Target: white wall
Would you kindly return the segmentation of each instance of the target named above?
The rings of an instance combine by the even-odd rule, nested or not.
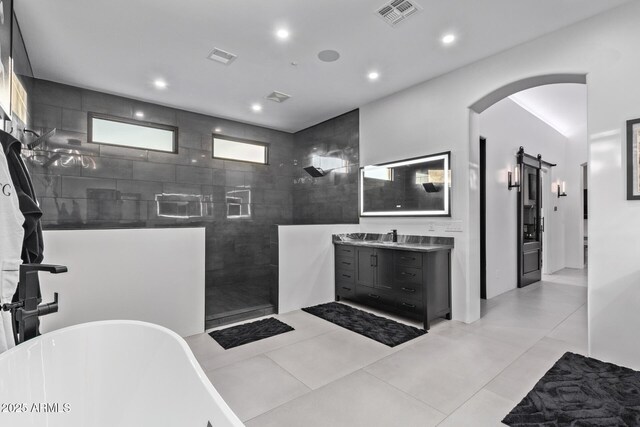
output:
[[[335,300],[335,272],[334,249],[332,242],[332,234],[359,232],[359,225],[292,225],[292,226],[278,226],[279,264],[279,312],[284,313],[294,310]]]
[[[59,292],[59,312],[41,317],[41,332],[46,332],[73,325],[92,321],[122,319],[146,321],[164,326],[183,336],[204,332],[205,254],[205,228],[172,228],[163,229],[58,230],[44,231],[45,263],[67,265],[69,272],[57,275],[40,273],[43,302],[53,301],[53,292]]]
[[[542,154],[542,159],[558,165],[548,171],[544,188],[548,216],[545,218],[546,246],[545,248],[548,272],[554,272],[565,267],[565,224],[572,220],[579,222],[581,218],[569,218],[565,215],[568,201],[551,192],[551,183],[564,178],[574,162],[566,158],[566,150],[569,140],[564,136],[507,97],[480,114],[480,134],[487,139],[486,163],[486,200],[487,298],[491,298],[517,287],[517,189],[507,190],[507,172],[512,169],[516,163],[516,153],[521,145],[527,153],[533,155]],[[575,167],[577,171],[580,163],[576,163]]]
[[[584,268],[584,250],[583,246],[584,230],[584,225],[582,176],[583,170],[581,165],[587,162],[588,158],[588,139],[586,133],[583,135],[579,134],[570,137],[567,145],[566,158],[571,159],[571,163],[569,167],[565,172],[567,186],[566,209],[566,216],[573,219],[566,221],[565,229],[566,253],[566,267],[571,268]]]
[[[477,182],[478,144],[477,115],[467,107],[506,84],[535,76],[559,73],[586,74],[588,83],[590,219],[589,318],[590,351],[596,357],[640,368],[640,343],[636,332],[640,327],[640,273],[636,256],[640,249],[640,202],[626,201],[624,182],[624,128],[626,120],[640,116],[640,87],[636,73],[640,66],[637,43],[640,38],[640,2],[630,2],[619,8],[509,50],[364,106],[360,110],[360,146],[361,164],[370,164],[448,150],[452,151],[453,184],[452,215],[463,222],[463,231],[456,240],[452,274],[453,314],[457,320],[472,321],[480,317],[479,290],[479,198]],[[382,229],[399,228],[406,222],[400,218],[371,224]]]

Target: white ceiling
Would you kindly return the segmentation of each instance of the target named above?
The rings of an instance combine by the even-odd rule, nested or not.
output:
[[[36,77],[288,131],[297,131],[390,94],[622,4],[627,0],[415,0],[423,10],[393,28],[373,13],[385,0],[109,0],[15,0],[15,6]],[[206,59],[214,46],[237,54],[238,58],[229,67]],[[341,60],[331,63],[320,62],[315,55],[324,48],[340,51]],[[288,102],[279,104],[264,99],[273,89],[293,96]],[[446,32],[454,32],[459,38],[453,45],[444,48],[438,39]],[[291,36],[286,43],[274,37],[275,30],[282,26],[289,29]],[[168,81],[168,88],[161,91],[154,88],[152,83],[157,77]],[[380,73],[379,81],[369,82],[365,75],[374,69]],[[249,106],[258,101],[265,106],[260,113],[254,113]]]
[[[587,90],[586,85],[578,84],[554,84],[550,85],[537,87],[520,92],[510,96],[512,100],[568,138],[578,138],[587,136]]]

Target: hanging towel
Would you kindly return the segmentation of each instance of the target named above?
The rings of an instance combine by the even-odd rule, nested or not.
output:
[[[0,305],[11,302],[17,287],[19,276],[19,267],[22,262],[21,257],[24,238],[24,217],[21,211],[17,192],[12,180],[4,150],[0,150],[0,236],[3,236],[0,240]],[[11,316],[9,312],[0,311],[0,353],[14,346],[14,342]]]
[[[20,210],[24,217],[23,227],[24,231],[21,258],[24,263],[41,263],[43,258],[43,253],[44,249],[42,235],[42,230],[40,220],[42,212],[38,204],[29,173],[21,157],[21,143],[10,134],[0,130],[0,142],[2,146],[15,192],[18,198]]]
[[[2,295],[0,299],[0,305],[6,303],[10,303],[15,292],[19,278],[19,268],[22,262],[20,259],[15,260],[3,260],[0,266],[0,287]],[[1,353],[15,346],[13,330],[13,320],[10,312],[6,311],[0,311],[0,353]]]

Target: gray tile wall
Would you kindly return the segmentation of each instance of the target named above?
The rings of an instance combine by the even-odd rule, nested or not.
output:
[[[36,79],[30,96],[33,101],[33,126],[42,133],[54,127],[59,131],[46,145],[25,154],[44,213],[43,224],[45,228],[173,227],[188,226],[206,226],[206,315],[211,325],[226,313],[235,313],[249,307],[269,305],[275,284],[270,263],[270,227],[274,224],[292,224],[294,208],[293,175],[298,168],[293,167],[294,135],[269,129],[165,107],[125,98]],[[87,114],[91,111],[132,119],[136,111],[143,111],[145,121],[177,126],[179,130],[178,154],[173,154],[87,143]],[[211,155],[212,134],[217,126],[224,135],[270,143],[270,165],[258,165],[213,159]],[[204,201],[203,216],[186,219],[159,217],[155,197],[159,193],[202,194]],[[226,219],[225,193],[238,188],[252,190],[252,219]],[[332,125],[335,142],[327,143],[327,147],[342,146],[342,138],[353,134],[346,129],[352,127],[352,121],[341,120],[339,133]],[[62,156],[54,161],[56,153]]]
[[[293,223],[298,224],[326,224],[359,223],[358,208],[359,135],[359,110],[355,110],[294,134],[295,144],[295,158],[293,196]],[[317,157],[331,157],[343,160],[346,166],[340,169],[330,172],[324,177],[312,178],[302,168],[318,162]]]

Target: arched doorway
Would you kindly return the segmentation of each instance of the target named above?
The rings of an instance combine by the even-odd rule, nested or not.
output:
[[[482,182],[480,174],[480,146],[478,142],[481,136],[479,126],[480,114],[495,104],[519,92],[541,86],[568,83],[586,85],[587,81],[586,74],[548,74],[521,79],[498,88],[479,99],[470,106],[469,171],[470,186],[469,197],[469,278],[479,278],[471,282],[471,305],[475,307],[480,315],[480,286],[482,274],[481,269],[481,246],[484,241],[481,237],[481,214],[480,183]]]

